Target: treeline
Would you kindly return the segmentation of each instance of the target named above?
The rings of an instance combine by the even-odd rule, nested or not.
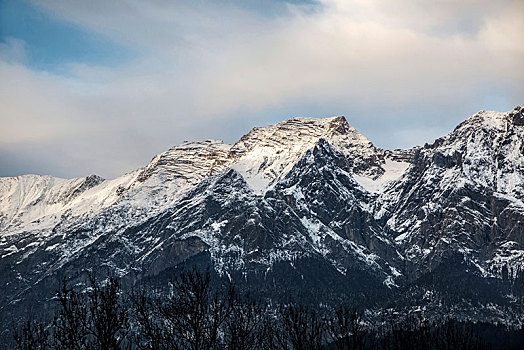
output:
[[[297,349],[486,349],[490,347],[476,334],[472,325],[451,320],[431,322],[415,317],[405,317],[401,320],[387,320],[373,327],[364,320],[362,314],[343,306],[336,308],[306,306],[291,302],[277,305],[260,301],[240,292],[232,285],[218,287],[212,283],[210,273],[193,270],[184,272],[172,282],[168,293],[156,293],[147,289],[123,294],[118,280],[110,278],[103,285],[91,277],[89,287],[82,293],[75,291],[64,282],[56,295],[59,306],[52,321],[46,322],[31,320],[13,327],[13,343],[16,349],[188,349],[194,350],[207,349]]]

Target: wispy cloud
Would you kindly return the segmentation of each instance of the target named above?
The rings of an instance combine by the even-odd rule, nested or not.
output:
[[[210,4],[206,2],[129,1],[115,2],[100,1],[76,2],[51,0],[33,2],[56,21],[65,21],[137,53],[134,58],[115,65],[105,65],[100,62],[67,62],[67,75],[30,69],[24,62],[24,42],[13,41],[0,45],[0,131],[0,149],[12,155],[30,145],[51,150],[39,158],[47,160],[48,166],[36,165],[30,158],[15,169],[69,176],[85,175],[91,170],[106,176],[114,176],[145,163],[152,155],[186,139],[219,138],[232,142],[251,126],[267,124],[294,115],[328,116],[341,113],[349,116],[350,122],[381,147],[404,147],[430,140],[448,131],[459,121],[479,109],[508,109],[521,102],[524,90],[524,48],[524,7],[522,1],[466,1],[458,3],[447,1],[423,2],[407,0],[395,1],[323,1],[316,3],[275,3],[271,11],[230,1]]]

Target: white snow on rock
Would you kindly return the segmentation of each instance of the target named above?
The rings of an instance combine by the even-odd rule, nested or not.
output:
[[[201,142],[186,142],[154,157],[150,163],[145,167],[111,180],[105,180],[96,176],[73,179],[64,179],[48,176],[32,175],[4,178],[0,178],[0,227],[2,235],[31,230],[48,230],[64,219],[72,220],[94,216],[110,206],[129,207],[147,212],[151,215],[169,206],[184,193],[204,179],[223,170],[231,161],[227,158],[230,146],[220,141],[209,140]]]
[[[493,270],[500,270],[503,264],[509,264],[514,269],[524,266],[524,247],[520,237],[520,244],[509,249],[503,247],[504,239],[515,240],[520,229],[518,218],[524,211],[524,126],[521,117],[521,106],[514,110],[505,113],[482,111],[472,116],[456,127],[454,131],[419,150],[419,169],[407,170],[404,176],[385,190],[378,199],[378,210],[374,216],[381,218],[393,212],[388,218],[387,227],[397,234],[395,241],[403,247],[408,260],[419,261],[432,258],[435,251],[453,251],[463,254],[479,271],[482,276]],[[502,244],[488,260],[479,261],[476,231],[500,230],[501,225],[509,225],[499,233],[495,244]],[[428,227],[443,226],[444,237],[422,236],[428,232]],[[499,210],[504,217],[505,224],[495,216]],[[413,211],[414,200],[421,204]],[[486,204],[481,199],[487,197],[492,199]],[[471,193],[477,194],[479,198],[471,197]],[[368,183],[362,184],[372,190]],[[517,222],[511,223],[513,216]],[[424,247],[418,245],[423,241]]]
[[[79,216],[94,212],[113,203],[118,197],[116,189],[130,181],[131,176],[125,175],[117,179],[108,181],[95,176],[73,179],[64,179],[47,176],[31,175],[25,175],[11,178],[0,178],[0,227],[3,232],[46,228],[55,224],[64,216]]]
[[[131,210],[129,214],[143,219],[170,206],[186,192],[204,179],[232,166],[243,176],[256,193],[262,194],[286,174],[301,157],[323,137],[359,165],[365,164],[369,158],[377,160],[376,164],[356,170],[365,179],[381,174],[382,150],[376,148],[363,136],[347,123],[344,117],[321,118],[294,118],[266,127],[253,129],[233,146],[214,140],[199,142],[185,142],[156,156],[145,167],[111,180],[104,180],[96,176],[74,179],[62,179],[49,176],[27,175],[10,178],[0,178],[0,226],[3,235],[31,230],[48,231],[62,220],[73,221],[80,218],[92,217],[109,207],[115,206],[127,211]]]
[[[74,179],[61,179],[48,176],[28,175],[0,179],[0,257],[23,252],[25,258],[39,247],[39,240],[48,239],[57,225],[85,228],[91,234],[82,241],[68,242],[69,247],[47,246],[48,251],[63,251],[63,260],[96,241],[97,235],[104,231],[118,231],[130,226],[135,226],[171,207],[186,193],[204,180],[230,168],[240,173],[253,191],[260,196],[285,177],[297,162],[323,138],[345,156],[352,166],[351,176],[367,191],[374,194],[368,210],[380,219],[387,215],[387,228],[396,233],[395,244],[405,247],[404,254],[408,260],[430,258],[435,250],[411,242],[432,213],[450,214],[454,208],[441,208],[442,193],[456,193],[470,187],[493,192],[493,198],[509,201],[508,209],[524,212],[524,127],[515,123],[512,112],[501,113],[481,111],[463,122],[451,133],[425,148],[416,149],[421,159],[426,159],[428,164],[420,178],[409,178],[415,167],[411,162],[374,146],[369,140],[359,133],[342,117],[322,118],[293,118],[267,127],[255,128],[231,146],[219,141],[185,142],[154,157],[147,166],[111,180],[105,180],[96,176]],[[503,264],[524,267],[524,250],[518,242],[510,246],[501,245],[489,261],[478,262],[479,270],[488,271],[489,264],[500,269]],[[311,235],[300,244],[313,245],[317,251],[325,256],[329,255],[322,243],[333,236],[314,221],[301,222]],[[444,246],[472,257],[476,252],[469,247],[455,243],[455,237],[451,235],[427,241],[435,248]],[[415,213],[403,207],[411,195],[427,190],[427,202],[420,206]],[[344,249],[359,252],[358,257],[372,265],[376,263],[373,253],[349,242],[344,242]],[[215,234],[220,233],[227,221],[211,223],[210,229],[205,232],[206,242],[211,245],[215,242]],[[496,218],[494,222],[471,211],[472,222],[481,226],[497,225]],[[18,235],[23,238],[28,235],[37,236],[37,241],[29,240],[26,246],[15,239]],[[393,286],[396,279],[386,279],[384,283]],[[473,206],[464,198],[464,209]],[[295,193],[294,198],[301,199],[302,193]],[[453,231],[453,235],[470,233]]]
[[[407,162],[402,162],[393,160],[386,157],[384,166],[382,166],[385,172],[377,178],[355,174],[353,176],[356,181],[369,192],[374,193],[379,193],[383,191],[389,184],[398,179],[402,176],[411,164]]]

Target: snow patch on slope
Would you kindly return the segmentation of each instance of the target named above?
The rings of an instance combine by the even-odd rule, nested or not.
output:
[[[411,164],[407,162],[396,161],[386,158],[385,160],[385,164],[382,166],[385,171],[382,175],[375,179],[371,177],[354,174],[353,177],[357,182],[369,192],[375,193],[379,193],[383,191],[387,186],[387,185],[401,177],[409,167]]]

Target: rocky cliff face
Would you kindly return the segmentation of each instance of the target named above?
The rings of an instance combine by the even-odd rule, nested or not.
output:
[[[460,317],[515,323],[522,319],[524,290],[519,289],[524,268],[524,119],[522,107],[506,113],[479,112],[458,126],[453,132],[424,147],[390,151],[376,148],[342,117],[319,119],[295,118],[267,127],[254,129],[232,146],[216,141],[185,143],[157,156],[145,167],[110,181],[94,176],[70,180],[31,175],[0,179],[0,279],[4,292],[0,299],[1,319],[47,308],[60,279],[84,280],[89,270],[101,276],[116,275],[130,286],[153,280],[164,284],[178,268],[192,263],[211,264],[219,275],[231,278],[271,299],[301,293],[303,298],[333,300],[350,299],[375,312],[387,307],[451,312]]]
[[[518,122],[522,117],[522,109],[519,107],[508,113],[480,112],[459,125],[452,133],[416,151],[412,166],[397,183],[386,191],[379,199],[380,208],[375,216],[385,224],[385,228],[393,235],[408,261],[413,261],[414,276],[426,270],[432,270],[441,262],[443,255],[460,254],[478,269],[479,273],[486,276],[499,276],[503,265],[508,264],[513,274],[522,267],[522,245],[523,233],[521,224],[523,211],[524,159],[523,155],[524,129]]]

